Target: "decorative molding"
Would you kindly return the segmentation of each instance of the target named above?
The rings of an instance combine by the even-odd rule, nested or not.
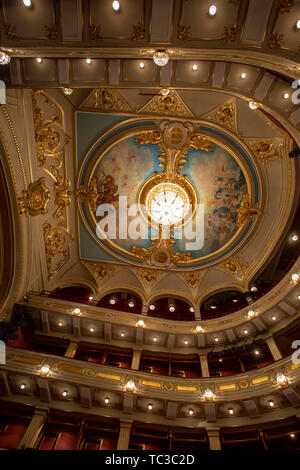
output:
[[[226,260],[223,264],[223,265],[225,269],[229,274],[242,278],[246,270],[249,266],[248,262],[244,260],[242,256],[236,256]]]
[[[130,106],[120,94],[116,89],[104,88],[94,89],[88,97],[81,106],[81,108],[96,108],[100,110],[111,111],[132,112],[132,108]]]
[[[27,190],[23,190],[23,196],[17,198],[19,213],[34,216],[46,213],[47,211],[47,207],[50,197],[50,193],[48,189],[45,184],[45,178],[40,178],[34,182],[29,185]]]
[[[16,27],[17,26],[8,24],[6,27],[6,36],[10,39],[18,39],[16,31]]]
[[[242,197],[241,205],[238,214],[237,225],[240,226],[244,225],[249,219],[262,214],[262,212],[258,209],[253,207],[252,208],[250,195],[246,194],[245,193]]]
[[[277,32],[273,32],[270,37],[268,43],[269,47],[272,48],[281,48],[283,44],[283,41],[284,35],[282,34],[279,35]]]
[[[115,271],[115,268],[111,265],[103,263],[84,262],[84,263],[94,276],[97,280],[102,281],[109,279]]]
[[[252,141],[248,142],[248,143],[258,162],[262,163],[264,166],[269,167],[272,165],[273,161],[278,160],[282,158],[283,144],[282,142],[273,142],[270,140],[266,141]]]
[[[89,25],[89,35],[90,39],[95,41],[99,41],[103,39],[102,30],[101,26],[99,25],[95,25],[91,24],[93,25]]]
[[[279,6],[279,13],[281,14],[290,12],[290,10],[294,5],[294,0],[281,0]]]
[[[97,207],[98,192],[97,191],[97,182],[95,178],[92,178],[89,183],[87,187],[83,186],[84,185],[80,186],[76,193],[78,197],[80,202],[85,202],[86,200],[89,205],[92,212],[95,212]]]
[[[185,282],[187,285],[189,287],[194,289],[198,287],[200,282],[200,273],[192,272],[188,273],[182,273],[182,276],[185,281]],[[203,275],[203,273],[201,273],[201,278]]]
[[[236,111],[236,98],[231,98],[225,102],[220,106],[210,111],[201,117],[215,122],[220,125],[228,128],[236,133],[237,132]]]
[[[56,40],[58,37],[58,33],[57,29],[55,25],[51,25],[53,26],[45,26],[45,31],[46,31],[45,35],[47,39],[52,40]]]
[[[73,240],[72,235],[66,232],[63,227],[59,226],[53,228],[49,222],[43,224],[44,241],[45,245],[46,258],[48,273],[48,279],[51,279],[60,269],[66,262],[69,258],[69,241]]]
[[[191,41],[191,25],[187,26],[186,26],[179,24],[178,27],[178,32],[177,36],[179,40],[187,41]]]
[[[138,111],[138,113],[149,114],[170,115],[175,116],[173,115],[184,117],[194,117],[194,114],[190,110],[176,91],[172,90],[168,95],[164,96],[160,94],[156,95]]]
[[[142,23],[138,23],[138,25],[132,25],[133,31],[131,35],[131,40],[140,40],[144,39],[145,35],[145,25]]]
[[[224,26],[224,32],[222,36],[222,39],[226,42],[228,43],[234,41],[236,37],[237,27],[232,25],[229,27]]]

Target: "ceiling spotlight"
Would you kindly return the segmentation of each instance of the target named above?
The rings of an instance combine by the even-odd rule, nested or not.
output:
[[[153,340],[155,342],[157,342],[157,337],[154,337]]]
[[[198,69],[198,67],[195,63],[192,67],[193,72],[194,71],[197,71]]]
[[[152,303],[149,307],[149,308],[151,311],[155,310],[155,305],[153,304]]]
[[[88,58],[87,57],[86,62],[89,66],[92,62],[92,59]]]
[[[94,328],[92,326],[90,329],[90,332],[94,332]]]
[[[121,337],[124,337],[125,335],[125,333],[123,332],[121,332]]]
[[[148,405],[148,409],[151,410],[153,409],[153,406],[150,402]]]
[[[5,52],[0,52],[0,64],[3,65],[7,65],[10,61],[11,60],[10,56],[4,53]]]
[[[296,437],[295,433],[291,433],[290,436],[290,438],[294,439]],[[299,29],[300,29],[300,28],[299,27]]]
[[[120,5],[119,1],[116,0],[112,2],[112,7],[115,12],[118,12],[120,9]]]
[[[164,66],[168,63],[169,59],[169,56],[167,52],[163,51],[156,51],[153,56],[153,60],[156,65],[159,66]]]
[[[64,324],[60,321],[59,323],[58,321],[58,326],[62,327],[63,325]]]
[[[269,402],[268,402],[270,407],[274,407],[274,403],[273,400],[269,400]]]
[[[219,362],[221,363],[222,362],[222,358],[219,358]]]
[[[109,404],[110,400],[107,396],[104,401],[106,403],[104,404]]]
[[[214,340],[216,341],[214,342],[218,342],[219,340],[219,338],[217,336]]]
[[[145,66],[144,62],[140,62],[139,65],[140,69],[143,69]]]
[[[109,300],[109,302],[112,306],[113,305],[116,303],[116,300],[112,298],[112,299]]]
[[[26,385],[25,384],[21,384],[20,389],[23,390],[25,389]]]
[[[31,0],[23,0],[23,4],[27,7],[31,7],[32,3],[31,5]]]
[[[43,61],[43,59],[39,57],[35,60],[39,63],[42,63]]]
[[[255,352],[255,355],[259,355],[260,354],[258,350],[253,351]]]
[[[248,334],[248,330],[246,328],[244,331],[245,336],[246,335]]]
[[[296,282],[299,280],[299,274],[298,273],[294,273],[293,275],[292,273],[292,280]]]
[[[48,374],[50,371],[50,367],[46,365],[45,365],[41,367],[41,373],[44,374]]]
[[[214,304],[211,304],[210,307],[211,309],[215,309],[218,307]]]
[[[172,312],[176,311],[175,310],[175,307],[172,303],[169,307],[169,311]]]
[[[289,97],[289,93],[284,93],[283,96],[283,97],[286,101]]]
[[[270,318],[274,321],[276,320],[276,316],[274,315]]]
[[[242,73],[240,76],[241,79],[245,79],[246,77],[246,73]]]
[[[238,301],[238,299],[233,299],[233,303],[237,303]]]
[[[228,411],[230,415],[233,415],[234,412],[232,408],[228,408]]]
[[[66,397],[68,393],[67,391],[63,391],[62,394],[63,397]]]
[[[249,108],[253,110],[257,109],[259,105],[258,104],[257,102],[251,100],[249,103]]]
[[[298,300],[300,300],[300,294],[298,294],[297,297]]]
[[[194,313],[194,309],[191,305],[190,308],[191,309],[189,309],[191,313]]]
[[[209,14],[210,16],[214,16],[216,14],[217,8],[215,5],[211,5],[209,8]]]
[[[189,409],[188,411],[189,415],[193,415],[194,414],[194,410],[193,409]]]
[[[91,301],[95,298],[93,296],[89,296],[89,301]]]
[[[249,310],[248,313],[248,318],[253,318],[255,316],[255,312],[253,310]]]
[[[188,339],[184,340],[184,344],[187,345],[188,344],[188,340],[186,340]]]
[[[251,292],[257,292],[257,290],[258,290],[256,286],[253,286],[250,288]]]
[[[145,324],[143,320],[138,320],[137,325],[137,326],[142,327],[146,326],[145,325]]]
[[[206,389],[204,394],[204,398],[207,400],[212,400],[214,398],[214,394],[210,389]]]
[[[291,238],[292,238],[292,241],[298,241],[299,239],[299,235],[297,234],[293,234]]]
[[[196,332],[199,333],[203,333],[204,331],[204,329],[199,325],[197,325],[196,328]]]
[[[299,29],[300,29],[300,19],[299,19],[296,24],[296,28]]]
[[[75,308],[73,311],[73,312],[75,315],[79,315],[81,311],[80,310],[79,308]]]
[[[134,307],[134,302],[132,301],[131,300],[128,304],[129,307],[132,308]]]

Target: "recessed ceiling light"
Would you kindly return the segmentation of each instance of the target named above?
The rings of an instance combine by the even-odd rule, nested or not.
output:
[[[291,433],[290,436],[293,440],[296,436],[295,433]]]
[[[268,402],[270,407],[274,407],[274,403],[273,400],[269,400],[269,402]]]
[[[106,403],[104,404],[109,404],[110,400],[107,396],[104,401]]]
[[[91,301],[95,298],[93,296],[89,296],[89,301]]]
[[[248,330],[246,328],[244,331],[244,334],[248,334]]]
[[[120,333],[122,338],[123,337],[125,336],[125,333],[123,332]]]
[[[294,273],[293,275],[292,273],[292,280],[295,281],[295,282],[299,280],[299,274],[298,273]]]
[[[43,61],[43,59],[39,57],[35,60],[39,63],[42,63]]]
[[[117,12],[118,11],[120,10],[120,5],[119,1],[116,0],[112,2],[112,6],[113,10]]]
[[[217,8],[215,5],[211,5],[209,8],[209,14],[210,16],[214,16],[216,14]]]
[[[195,63],[192,67],[193,72],[194,71],[197,71],[198,69],[198,67]]]
[[[251,100],[249,103],[249,105],[250,109],[254,110],[258,108],[258,106],[259,106],[257,102]]]
[[[188,344],[188,340],[184,340],[184,344],[187,345]]]
[[[218,342],[219,340],[219,338],[217,336],[214,340],[216,341],[214,342]]]
[[[143,69],[145,66],[144,62],[140,62],[139,65],[140,69]]]
[[[258,350],[253,351],[255,352],[255,355],[259,355],[260,354]]]
[[[240,76],[241,79],[245,79],[246,77],[246,73],[242,73]]]
[[[238,299],[233,299],[233,303],[237,303],[238,301]]]
[[[194,309],[191,305],[190,307],[190,312],[193,313],[194,313]]]
[[[298,294],[297,297],[298,300],[300,300],[300,294]]]
[[[92,326],[90,329],[90,332],[94,332],[94,328]]]
[[[274,315],[270,318],[274,321],[276,320],[276,316]]]
[[[283,97],[286,101],[289,97],[289,93],[284,93],[283,96]]]
[[[132,301],[131,300],[128,304],[129,307],[132,308],[134,307],[134,302]]]
[[[298,241],[299,239],[299,235],[297,234],[293,234],[292,237],[293,242],[294,241]]]
[[[193,409],[189,409],[188,411],[189,415],[193,415],[194,413]]]
[[[257,292],[257,290],[258,290],[256,286],[252,286],[250,290],[252,291],[250,292]]]
[[[59,321],[61,322],[58,322],[58,326],[62,327],[63,326],[63,322]]]
[[[220,358],[219,360],[220,364],[222,362],[222,358]]]
[[[253,310],[249,310],[248,312],[248,316],[249,318],[253,318],[255,316],[255,312]]]
[[[66,397],[68,393],[67,391],[63,391],[62,394],[63,397]]]
[[[155,305],[153,304],[152,303],[149,307],[149,309],[153,311],[154,309],[155,311]]]
[[[151,404],[152,403],[148,404],[148,409],[151,410],[153,409],[153,405]]]
[[[299,29],[300,29],[300,19],[299,19],[296,24],[296,28]]]
[[[86,62],[89,66],[92,62],[92,59],[88,58],[87,57]]]
[[[211,309],[215,309],[218,307],[214,304],[211,304],[210,307]]]
[[[27,7],[31,7],[31,0],[23,0],[23,4]]]
[[[20,389],[24,390],[26,386],[25,384],[21,384]]]
[[[175,310],[175,306],[174,305],[170,305],[169,307],[169,311],[172,312],[176,311]]]
[[[154,337],[153,340],[155,342],[157,342],[157,337]]]
[[[234,412],[232,408],[228,408],[228,411],[230,415],[233,415]]]
[[[114,299],[110,299],[109,302],[112,306],[113,305],[116,303],[116,300]]]

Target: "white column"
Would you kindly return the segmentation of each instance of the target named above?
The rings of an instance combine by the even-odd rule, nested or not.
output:
[[[131,368],[131,369],[135,370],[139,370],[140,360],[141,354],[141,350],[134,350],[133,353]]]
[[[207,358],[207,353],[201,353],[203,354],[199,354],[200,364],[201,365],[202,377],[205,378],[210,376],[209,371],[208,363]]]
[[[77,351],[79,343],[75,341],[71,341],[64,355],[64,357],[70,358],[74,358],[75,355]]]
[[[265,340],[273,357],[274,360],[276,361],[282,359],[282,355],[272,335],[269,337],[265,338]]]
[[[48,409],[44,408],[36,408],[33,416],[29,425],[28,426],[26,431],[19,445],[19,449],[34,448],[41,431],[47,418],[48,414]]]
[[[211,450],[221,450],[220,433],[220,428],[213,428],[209,429],[206,429],[209,441],[210,449]]]
[[[117,446],[117,450],[128,450],[129,443],[130,439],[130,434],[132,425],[132,421],[126,421],[120,420],[120,425],[118,441]]]

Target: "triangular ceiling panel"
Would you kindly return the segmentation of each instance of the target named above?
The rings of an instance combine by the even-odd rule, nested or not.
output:
[[[166,95],[158,94],[156,95],[138,111],[141,114],[153,114],[173,116],[188,117],[195,117],[194,115],[188,107],[184,102],[178,93],[174,89]]]
[[[94,89],[88,97],[83,103],[80,108],[83,109],[96,109],[102,112],[109,112],[113,111],[124,112],[133,112],[132,108],[120,94],[116,89],[104,88]]]
[[[229,129],[235,133],[237,133],[237,118],[236,114],[237,106],[237,102],[236,98],[231,98],[202,116],[200,117],[209,120],[216,123]]]

